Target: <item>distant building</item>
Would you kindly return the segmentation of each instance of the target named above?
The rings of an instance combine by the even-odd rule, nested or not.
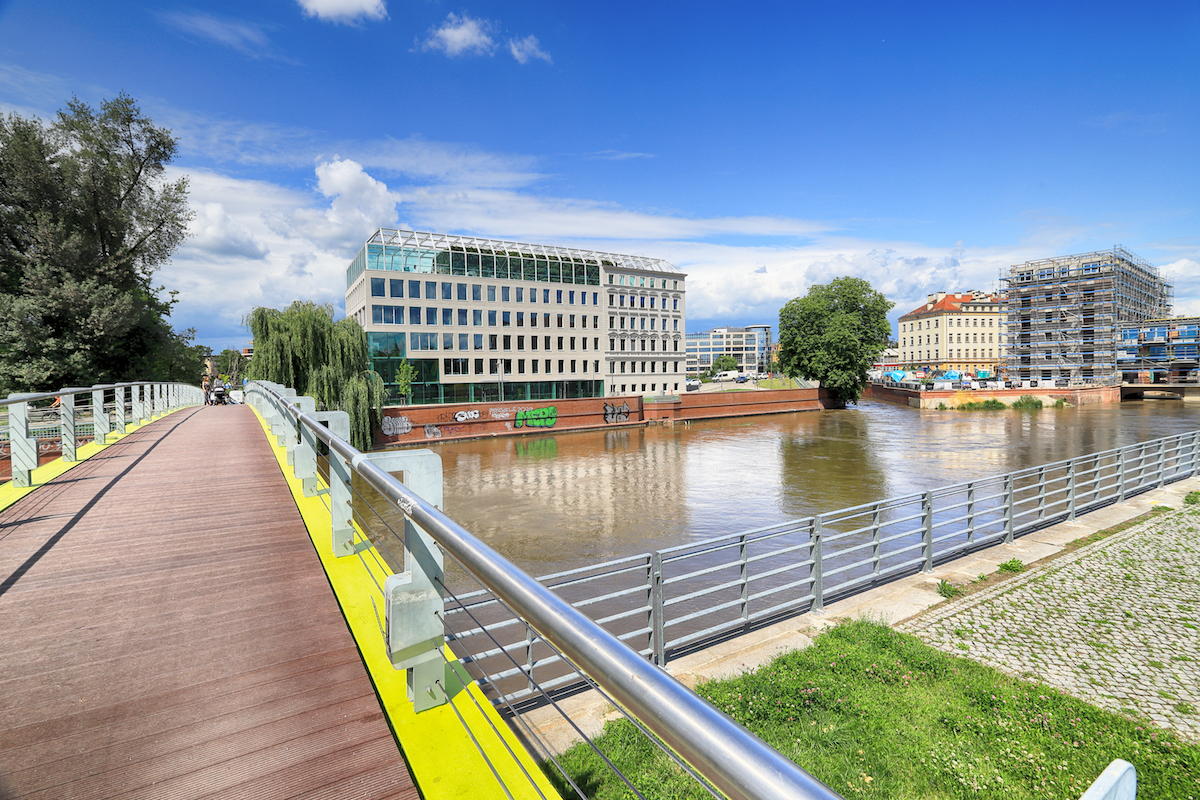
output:
[[[738,372],[769,372],[772,354],[775,350],[772,340],[771,325],[757,324],[743,327],[721,327],[702,332],[686,334],[686,371],[689,377],[706,372],[721,355],[729,355],[736,361]]]
[[[926,303],[898,318],[899,367],[921,370],[955,370],[961,373],[994,376],[999,363],[1000,333],[1000,297],[979,291],[970,291],[963,293],[939,292],[928,296]]]
[[[1124,382],[1139,383],[1195,381],[1200,367],[1200,317],[1176,317],[1178,318],[1148,320],[1137,326],[1121,327],[1117,362]]]
[[[346,270],[346,316],[358,321],[367,333],[372,368],[382,375],[391,401],[401,400],[395,385],[396,368],[405,360],[417,370],[409,392],[413,403],[437,403],[552,399],[680,392],[684,381],[685,275],[665,260],[555,246],[405,230],[379,229],[369,238]]]
[[[1121,374],[1118,359],[1122,331],[1170,315],[1173,292],[1171,284],[1161,277],[1157,268],[1120,246],[1108,250],[1038,260],[1012,266],[1002,278],[1006,291],[1003,315],[1003,371],[1008,379],[1037,379],[1114,380]]]

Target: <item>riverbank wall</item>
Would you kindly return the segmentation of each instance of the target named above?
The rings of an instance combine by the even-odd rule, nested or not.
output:
[[[1010,405],[1022,396],[1033,396],[1049,406],[1061,399],[1073,406],[1121,402],[1121,387],[1115,386],[1044,388],[984,389],[976,390],[945,391],[917,390],[880,384],[868,384],[862,398],[924,409],[935,409],[942,405],[948,408],[954,408],[967,403],[984,401],[994,399]]]
[[[442,440],[521,435],[654,424],[671,424],[708,419],[819,410],[844,407],[821,389],[795,389],[700,393],[648,398],[642,396],[462,404],[448,404],[390,407],[383,409],[382,425],[375,435],[375,446],[381,448],[427,443]]]

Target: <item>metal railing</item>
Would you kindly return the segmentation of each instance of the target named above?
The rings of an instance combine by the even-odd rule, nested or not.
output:
[[[452,593],[443,585],[441,555],[448,554],[484,587],[494,608],[503,608],[520,628],[522,645],[547,652],[574,677],[599,690],[695,778],[729,798],[834,798],[838,795],[632,649],[557,594],[530,577],[439,511],[441,459],[425,450],[365,455],[347,443],[348,421],[343,412],[316,412],[313,398],[295,396],[294,390],[264,381],[247,386],[247,399],[271,426],[307,496],[323,496],[331,513],[333,554],[362,559],[385,612],[380,631],[394,667],[407,669],[410,696],[417,710],[439,704],[457,702],[440,681],[451,667],[442,660],[445,641],[500,702],[512,707],[510,699],[489,674],[479,673],[475,655],[463,650],[468,637],[449,628],[448,618],[469,617],[478,635],[496,644],[470,602],[446,609],[445,596]],[[538,685],[533,666],[521,680],[553,704],[553,697]],[[403,481],[391,475],[394,470],[403,473]],[[387,575],[382,585],[375,575]]]
[[[609,561],[540,578],[553,592],[596,617],[599,624],[653,662],[663,666],[672,658],[774,620],[821,609],[829,601],[862,592],[903,576],[932,570],[934,566],[1114,502],[1195,475],[1200,468],[1200,431],[1194,431],[937,489],[869,503],[770,526]],[[578,681],[560,659],[526,639],[521,621],[505,616],[495,597],[482,590],[458,598],[483,624],[459,632],[460,639],[495,640],[498,644],[475,651],[475,662],[515,700],[537,700],[532,681],[542,688],[567,688]],[[528,679],[531,686],[512,685]]]
[[[76,461],[76,449],[85,438],[105,442],[110,434],[126,432],[128,426],[141,424],[180,408],[203,403],[203,392],[197,387],[181,383],[161,382],[128,382],[113,384],[101,384],[86,388],[68,387],[53,392],[12,394],[0,401],[7,411],[0,415],[0,456],[7,455],[11,461],[11,480],[15,487],[30,487],[32,472],[39,466],[41,453],[54,451],[53,444],[58,443],[62,461]],[[85,403],[77,402],[82,395]]]

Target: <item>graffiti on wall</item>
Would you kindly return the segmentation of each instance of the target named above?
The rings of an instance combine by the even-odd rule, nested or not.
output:
[[[404,416],[384,416],[381,421],[381,429],[383,434],[387,436],[393,436],[404,435],[412,431],[412,425],[409,419]]]
[[[470,420],[478,420],[481,414],[477,408],[472,410],[461,410],[454,413],[454,420],[461,423]]]
[[[517,428],[526,427],[553,427],[557,420],[557,409],[554,405],[549,407],[524,409],[518,411],[513,426]]]
[[[623,401],[620,406],[613,405],[606,402],[604,405],[604,421],[609,424],[620,422],[625,422],[629,420],[630,409],[627,403]]]
[[[437,425],[431,424],[426,424],[424,427],[424,434],[426,438],[442,438],[442,431]]]

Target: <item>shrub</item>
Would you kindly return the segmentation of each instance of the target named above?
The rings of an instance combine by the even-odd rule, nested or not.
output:
[[[1022,409],[1035,410],[1043,408],[1043,402],[1039,399],[1030,395],[1023,395],[1011,405],[1013,409]]]
[[[937,593],[944,598],[951,599],[962,594],[962,590],[950,583],[946,580],[942,578],[937,585]]]
[[[999,571],[1009,573],[1020,573],[1024,568],[1024,564],[1018,559],[1014,558],[999,564]]]
[[[1200,491],[1192,491],[1185,496],[1184,503],[1191,505],[1195,505],[1200,504]]]
[[[1006,404],[994,398],[990,398],[983,401],[975,401],[961,404],[956,408],[959,410],[1002,410],[1008,408]]]

